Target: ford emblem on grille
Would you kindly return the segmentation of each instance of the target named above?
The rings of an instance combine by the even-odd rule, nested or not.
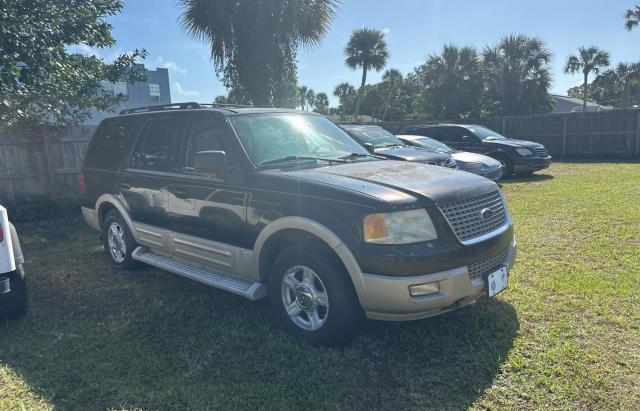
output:
[[[481,211],[480,213],[483,218],[488,219],[492,217],[493,216],[493,212],[491,209],[487,208],[486,208],[482,210]]]

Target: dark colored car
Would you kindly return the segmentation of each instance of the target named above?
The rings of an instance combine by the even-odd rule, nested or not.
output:
[[[487,155],[501,162],[503,166],[503,174],[509,176],[515,174],[529,174],[550,167],[551,157],[545,147],[541,144],[528,141],[507,138],[492,130],[478,125],[466,125],[442,124],[440,125],[423,125],[407,127],[401,134],[417,135],[430,137],[459,150],[468,151]]]
[[[445,144],[425,136],[403,135],[396,135],[399,139],[408,145],[425,148],[432,151],[445,153],[451,155],[454,159],[459,170],[465,171],[480,175],[495,181],[499,181],[502,176],[502,166],[500,162],[491,157],[476,153],[462,151],[453,149]]]
[[[101,231],[106,257],[115,268],[129,269],[143,262],[253,300],[269,297],[275,318],[293,334],[318,344],[336,344],[352,338],[364,318],[381,320],[414,320],[442,313],[473,303],[482,296],[493,296],[507,287],[508,271],[514,262],[516,247],[511,220],[498,185],[485,178],[431,165],[377,159],[353,140],[346,132],[321,115],[290,110],[247,108],[209,108],[191,103],[123,111],[121,115],[102,121],[91,141],[81,173],[82,213],[89,226]]]
[[[435,151],[411,146],[406,144],[391,133],[379,126],[365,125],[341,125],[355,140],[369,151],[379,156],[394,160],[418,162],[428,164],[437,165],[450,168],[456,168],[456,163],[450,154]]]

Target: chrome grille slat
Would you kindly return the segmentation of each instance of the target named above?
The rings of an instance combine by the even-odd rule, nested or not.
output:
[[[548,150],[544,147],[536,147],[531,149],[533,153],[537,156],[541,157],[545,157],[549,156],[549,154]]]
[[[469,276],[471,280],[478,278],[487,273],[488,273],[504,264],[508,254],[509,249],[507,248],[498,254],[494,256],[487,258],[475,263],[468,265]]]
[[[504,203],[499,191],[490,193],[460,201],[441,204],[439,207],[449,223],[459,240],[463,242],[469,241],[494,231],[507,224],[507,214]],[[485,209],[490,209],[493,213],[490,217],[486,218],[482,216],[481,211]]]

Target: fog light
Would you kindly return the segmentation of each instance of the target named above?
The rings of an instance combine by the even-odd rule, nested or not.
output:
[[[413,297],[423,296],[433,294],[439,292],[439,282],[430,282],[432,283],[427,283],[415,285],[409,287],[410,295]]]

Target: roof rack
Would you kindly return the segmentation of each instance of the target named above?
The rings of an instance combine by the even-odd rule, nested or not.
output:
[[[160,111],[169,110],[178,110],[195,109],[202,108],[201,104],[194,102],[187,102],[185,103],[180,103],[160,105],[146,106],[134,108],[126,109],[120,111],[120,115],[137,113],[144,112]]]
[[[121,115],[148,112],[158,111],[179,110],[198,109],[210,107],[211,108],[225,108],[229,109],[236,108],[274,108],[270,105],[261,106],[257,105],[228,104],[226,103],[208,103],[186,102],[184,103],[179,103],[159,105],[145,106],[121,110],[119,114]]]

